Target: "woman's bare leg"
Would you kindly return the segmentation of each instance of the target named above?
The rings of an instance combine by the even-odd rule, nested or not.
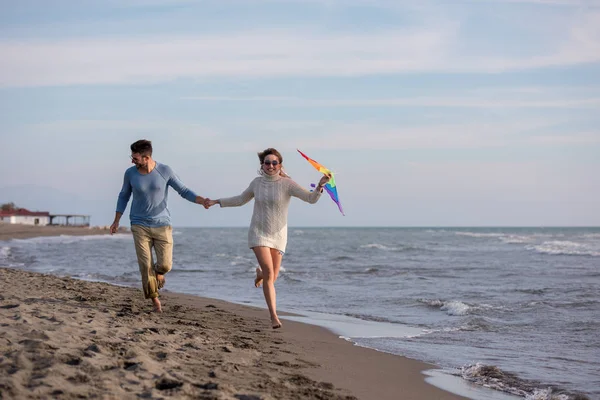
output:
[[[271,256],[273,263],[274,281],[276,281],[278,277],[280,270],[282,259],[282,255],[279,250],[274,249],[270,248]],[[260,267],[256,267],[256,276],[254,282],[256,288],[260,287],[262,283],[263,279],[262,271]]]
[[[274,285],[274,278],[273,261],[269,247],[255,247],[251,248],[254,252],[262,271],[263,283],[263,292],[269,311],[273,329],[280,328],[282,325],[277,315],[276,308],[276,293]]]
[[[273,263],[274,281],[274,282],[277,280],[280,270],[283,255],[279,252],[281,251],[271,248],[270,247],[271,258]]]
[[[262,283],[263,279],[262,271],[260,267],[257,267],[256,270],[256,276],[254,282],[256,288],[260,287]]]

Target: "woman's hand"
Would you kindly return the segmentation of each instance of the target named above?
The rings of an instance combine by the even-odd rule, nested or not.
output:
[[[212,200],[206,197],[203,203],[204,207],[207,209],[213,206],[214,205],[219,204],[219,200]]]
[[[318,184],[318,188],[321,189],[323,189],[321,188],[330,181],[331,177],[331,175],[329,174],[324,174],[324,175],[320,180]]]

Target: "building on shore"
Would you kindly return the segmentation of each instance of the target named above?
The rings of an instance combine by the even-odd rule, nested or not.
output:
[[[50,224],[50,212],[41,212],[37,211],[35,212],[22,208],[17,209],[7,210],[0,210],[0,222],[12,224],[36,225],[43,226]]]
[[[46,211],[32,211],[22,208],[17,208],[10,210],[0,210],[0,223],[17,224],[44,226],[48,225],[73,226],[90,227],[90,215],[72,214],[51,214]]]

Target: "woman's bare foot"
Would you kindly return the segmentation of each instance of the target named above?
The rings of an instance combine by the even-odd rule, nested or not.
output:
[[[256,275],[254,283],[256,288],[260,287],[263,280],[262,274],[262,270],[258,267],[256,269]]]
[[[161,303],[158,297],[152,299],[153,305],[153,312],[162,313]]]
[[[275,317],[271,317],[272,329],[278,329],[282,327],[282,324],[276,315]]]
[[[157,284],[157,286],[159,290],[163,288],[166,282],[166,280],[163,274],[156,274]]]

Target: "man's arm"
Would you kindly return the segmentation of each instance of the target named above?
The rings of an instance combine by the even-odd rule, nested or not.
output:
[[[118,196],[118,198],[115,217],[113,223],[110,228],[110,233],[113,234],[117,232],[119,227],[119,223],[122,216],[127,206],[129,200],[131,196],[132,191],[131,184],[126,171],[124,177],[122,188]]]
[[[204,197],[198,195],[193,191],[185,186],[181,180],[177,177],[173,171],[169,167],[169,174],[168,185],[172,187],[179,195],[190,202],[203,205],[204,201]]]

